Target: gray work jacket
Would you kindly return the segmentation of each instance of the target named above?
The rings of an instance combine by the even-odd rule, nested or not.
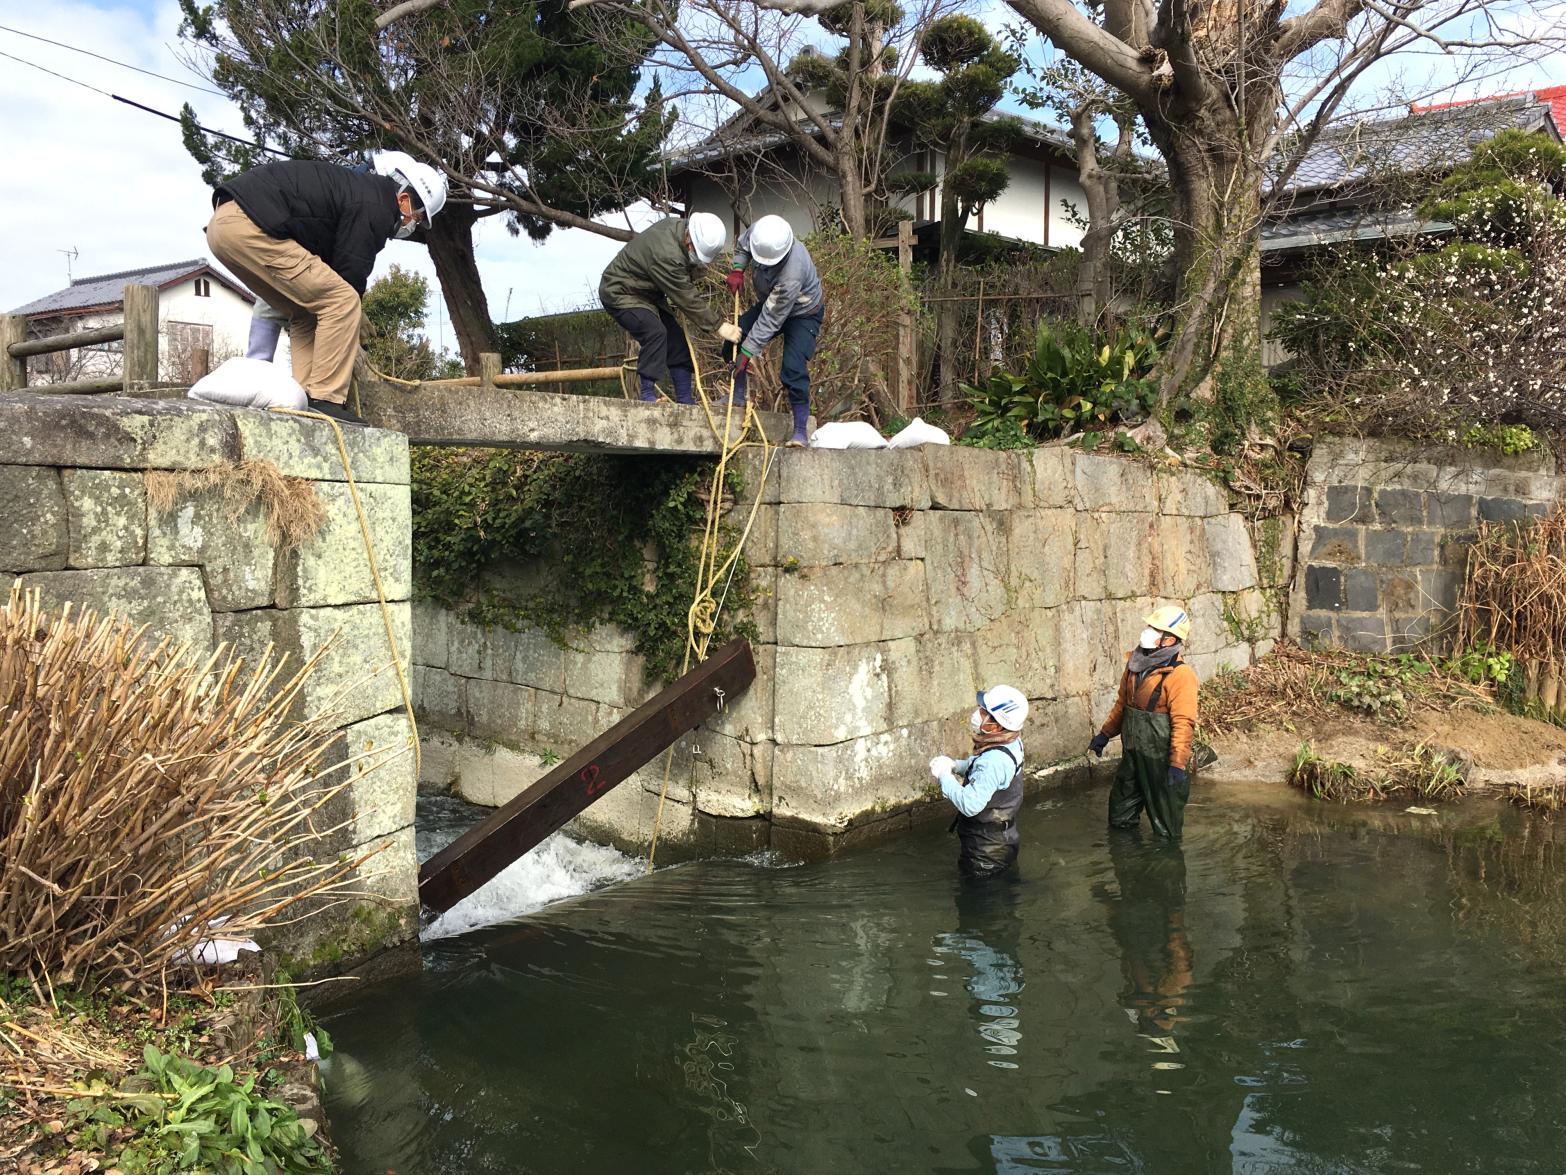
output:
[[[732,267],[738,269],[751,265],[755,289],[763,304],[761,312],[741,345],[743,350],[750,355],[758,355],[777,334],[789,317],[814,314],[824,306],[824,299],[820,278],[808,251],[797,239],[786,256],[775,265],[754,264],[749,251],[751,231],[748,227],[737,240]]]

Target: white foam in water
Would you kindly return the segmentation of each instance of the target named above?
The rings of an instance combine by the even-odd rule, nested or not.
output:
[[[557,832],[469,896],[458,903],[425,928],[420,937],[424,942],[449,937],[514,918],[556,901],[587,892],[607,884],[641,875],[645,864],[610,847],[576,841]]]

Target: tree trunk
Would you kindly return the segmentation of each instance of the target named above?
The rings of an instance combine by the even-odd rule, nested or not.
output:
[[[1108,308],[1111,297],[1109,246],[1116,228],[1115,221],[1120,204],[1118,183],[1113,173],[1105,171],[1099,163],[1095,120],[1099,112],[1097,104],[1086,104],[1071,111],[1071,136],[1076,148],[1080,184],[1086,200],[1088,227],[1080,244],[1081,256],[1077,274],[1078,319],[1085,326],[1092,327]]]
[[[1261,173],[1257,151],[1218,86],[1203,110],[1165,113],[1144,108],[1142,114],[1168,165],[1175,233],[1176,321],[1164,354],[1161,397],[1165,402],[1182,393],[1210,402],[1221,380],[1259,381],[1259,342],[1261,298],[1259,240]],[[1258,96],[1251,109],[1267,106]],[[1267,121],[1260,116],[1250,123],[1255,126]]]
[[[871,92],[864,85],[866,15],[864,2],[854,3],[848,29],[847,86],[841,114],[842,122],[834,155],[839,190],[840,214],[846,232],[855,240],[863,240],[868,234],[866,205],[865,162],[862,135],[865,103]]]
[[[469,204],[448,204],[433,221],[428,232],[427,243],[466,372],[477,376],[480,354],[498,352],[498,341],[477,266],[473,242],[473,228],[479,216]]]
[[[961,124],[953,130],[947,153],[941,188],[940,228],[937,265],[939,277],[937,288],[943,300],[936,304],[937,352],[940,365],[939,397],[941,405],[950,411],[959,401],[958,381],[960,372],[957,359],[961,304],[957,299],[958,254],[967,215],[960,200],[946,179],[952,170],[964,160],[966,151],[967,125]]]

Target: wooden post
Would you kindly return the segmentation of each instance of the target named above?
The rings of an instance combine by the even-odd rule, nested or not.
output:
[[[9,346],[26,342],[27,319],[21,316],[5,315],[0,317],[0,391],[20,391],[27,387],[27,361],[25,357],[12,357],[9,353]]]
[[[210,349],[206,347],[193,347],[191,357],[190,368],[188,375],[191,382],[195,383],[210,373]]]
[[[896,402],[899,410],[905,417],[913,411],[915,372],[917,363],[915,325],[915,312],[912,307],[905,307],[899,316],[898,337]],[[899,268],[902,274],[905,290],[912,292],[911,272],[914,234],[912,222],[903,220],[898,223],[897,239]]]
[[[500,374],[501,360],[499,353],[481,353],[479,361],[479,387],[493,389],[496,385],[496,377]]]
[[[984,293],[985,280],[981,278],[979,283],[976,313],[975,344],[975,361],[973,382],[977,386],[980,376],[980,355],[982,336]]]
[[[125,326],[122,373],[124,395],[131,395],[145,391],[159,381],[159,351],[158,288],[151,285],[129,284],[124,287],[123,300]]]

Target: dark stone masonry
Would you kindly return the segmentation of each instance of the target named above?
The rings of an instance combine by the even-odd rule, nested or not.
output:
[[[1358,651],[1399,652],[1440,637],[1458,602],[1468,545],[1481,522],[1514,521],[1546,513],[1561,496],[1561,482],[1549,453],[1533,452],[1509,457],[1452,447],[1417,450],[1374,441],[1324,437],[1310,459],[1299,524],[1298,548],[1304,557],[1304,574],[1296,578],[1289,611],[1289,634],[1305,644],[1334,645]]]

